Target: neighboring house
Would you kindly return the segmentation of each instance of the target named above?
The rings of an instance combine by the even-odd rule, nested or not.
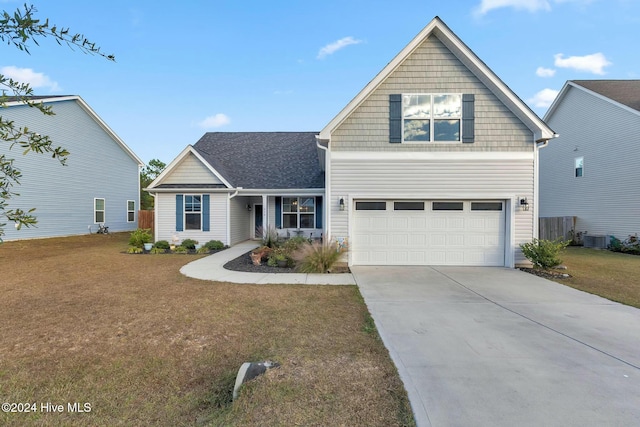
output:
[[[256,224],[278,227],[281,234],[312,234],[349,242],[349,265],[468,265],[511,266],[524,261],[518,245],[537,236],[537,148],[555,135],[437,16],[319,133],[271,134],[245,134],[223,133],[207,134],[193,147],[188,147],[151,185],[149,191],[156,194],[156,236],[160,239],[195,237],[199,240],[217,238],[230,245],[255,236]]]
[[[640,182],[638,178],[640,133],[640,80],[575,80],[566,82],[544,119],[558,132],[559,138],[540,152],[540,217],[576,216],[575,232],[593,235],[613,235],[622,240],[633,234],[640,233]]]
[[[49,116],[12,98],[0,112],[3,120],[12,121],[19,127],[26,126],[31,130],[50,137],[55,147],[60,146],[70,152],[66,166],[62,166],[57,159],[52,159],[50,155],[30,152],[26,156],[18,145],[9,151],[7,143],[0,143],[0,153],[16,160],[14,164],[22,173],[19,186],[12,187],[20,195],[10,200],[9,208],[26,210],[36,207],[37,226],[16,230],[11,222],[6,225],[4,240],[12,240],[86,234],[97,231],[99,224],[106,224],[110,231],[127,231],[137,228],[137,211],[139,207],[139,171],[143,163],[89,106],[80,96],[31,97],[51,107],[55,115]]]

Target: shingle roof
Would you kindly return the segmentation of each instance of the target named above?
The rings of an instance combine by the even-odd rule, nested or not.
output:
[[[572,82],[587,89],[597,93],[610,99],[634,109],[640,112],[640,80],[572,80]]]
[[[317,132],[208,132],[194,146],[195,150],[234,187],[242,187],[246,189],[289,189],[324,188],[324,173],[321,169],[317,154],[316,139]]]

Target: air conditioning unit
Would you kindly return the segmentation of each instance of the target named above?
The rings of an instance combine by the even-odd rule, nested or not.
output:
[[[583,235],[583,245],[585,248],[606,249],[609,247],[610,237],[606,235]]]

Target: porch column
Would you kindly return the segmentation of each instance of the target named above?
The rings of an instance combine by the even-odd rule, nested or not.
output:
[[[265,232],[270,225],[267,221],[268,221],[268,199],[267,195],[263,194],[262,197],[262,202],[263,208],[262,212],[263,218],[262,222],[263,226],[263,238]]]

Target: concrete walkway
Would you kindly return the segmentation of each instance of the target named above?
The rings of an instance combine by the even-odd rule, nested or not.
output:
[[[418,426],[581,426],[640,426],[640,310],[573,289],[517,270],[504,268],[444,267],[358,267],[351,268],[372,317],[405,385]]]
[[[226,263],[259,246],[255,241],[245,241],[225,250],[189,263],[181,268],[180,272],[189,277],[204,280],[248,284],[303,284],[326,285],[355,285],[356,283],[352,274],[348,273],[334,274],[277,273],[253,273],[228,270],[223,267]]]

